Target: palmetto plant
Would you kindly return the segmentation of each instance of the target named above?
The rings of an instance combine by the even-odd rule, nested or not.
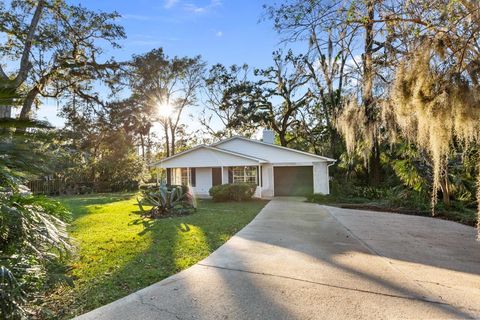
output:
[[[147,215],[153,218],[174,215],[180,215],[192,213],[197,208],[195,208],[192,196],[180,186],[174,186],[169,188],[162,185],[155,190],[148,190],[142,191],[142,199],[137,199],[139,207],[143,215]],[[151,206],[151,210],[146,210],[143,206]]]
[[[0,315],[5,315],[5,318],[9,317],[13,318],[15,317],[20,318],[25,314],[25,310],[22,307],[22,305],[25,301],[25,294],[17,280],[11,271],[4,266],[0,266],[0,301],[2,301],[0,304]]]
[[[28,178],[42,172],[45,166],[45,155],[50,143],[48,130],[49,125],[43,122],[5,118],[0,120],[0,319],[15,319],[27,317],[27,310],[25,304],[33,294],[37,294],[49,277],[54,275],[49,271],[49,266],[58,262],[71,248],[68,238],[65,221],[69,215],[68,211],[58,203],[49,199],[30,195],[24,184]],[[4,80],[0,85],[0,108],[15,105],[20,100],[15,91]]]

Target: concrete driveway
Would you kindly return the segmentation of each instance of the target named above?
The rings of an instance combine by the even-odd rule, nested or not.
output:
[[[395,214],[341,209],[302,202],[298,199],[280,198],[271,201],[251,223],[206,259],[186,270],[144,289],[84,315],[78,319],[300,319],[444,318],[480,318],[480,243],[475,241],[475,229],[467,226],[435,219]]]

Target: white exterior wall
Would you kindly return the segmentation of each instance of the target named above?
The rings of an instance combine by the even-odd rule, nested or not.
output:
[[[229,180],[228,179],[228,167],[224,167],[223,170],[223,177],[222,184],[228,184]]]
[[[324,158],[292,150],[279,148],[275,146],[244,139],[233,139],[217,144],[213,148],[201,146],[193,150],[166,160],[159,164],[159,167],[167,168],[196,168],[196,186],[193,191],[200,196],[208,196],[208,192],[212,185],[212,167],[223,167],[222,175],[224,184],[228,183],[228,167],[235,166],[257,166],[261,163],[262,185],[256,188],[255,197],[269,198],[274,196],[274,166],[313,166],[313,187],[315,193],[329,194],[329,184],[328,163]],[[181,184],[180,170],[174,169],[172,177],[175,184]],[[249,155],[246,157],[241,156],[218,150],[214,150],[214,148],[222,149],[228,151]]]
[[[212,168],[196,168],[196,187],[193,187],[192,189],[195,195],[201,198],[210,198],[209,191],[213,184],[212,177]],[[223,172],[223,183],[226,184],[228,183],[228,167],[224,167]],[[255,192],[253,197],[260,198],[263,196],[262,189],[259,185]],[[174,169],[174,171],[180,172],[180,169]]]
[[[205,148],[199,148],[187,153],[178,155],[166,160],[160,164],[160,167],[165,168],[170,168],[207,167],[232,166],[241,166],[258,165],[258,161],[253,160],[234,155]]]
[[[314,193],[329,194],[329,179],[328,166],[326,162],[320,162],[318,163],[314,163],[313,168],[313,175]]]
[[[292,149],[289,150],[276,147],[277,146],[241,139],[231,139],[233,140],[226,141],[215,146],[217,148],[240,153],[265,160],[271,163],[309,163],[321,161],[322,160],[313,155],[305,154],[297,152]]]
[[[266,165],[262,165],[262,188],[261,197],[266,198],[273,197],[274,195],[274,191],[273,170],[273,165],[271,164],[264,164]]]
[[[313,164],[313,183],[314,193],[329,194],[329,176],[327,163],[323,162],[318,162]],[[254,195],[257,198],[270,198],[274,196],[274,166],[271,164],[264,164],[262,167],[262,186],[258,186]],[[196,168],[196,187],[192,189],[197,196],[202,197],[209,197],[209,190],[212,186],[212,168]],[[173,169],[174,184],[180,184],[181,180],[180,169]],[[223,167],[223,183],[228,184],[228,167]]]
[[[262,188],[259,186],[258,185],[253,196],[253,198],[262,198]]]

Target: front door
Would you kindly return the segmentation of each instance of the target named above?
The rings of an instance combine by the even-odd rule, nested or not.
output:
[[[222,172],[221,168],[212,168],[212,185],[214,186],[223,184],[222,183]]]

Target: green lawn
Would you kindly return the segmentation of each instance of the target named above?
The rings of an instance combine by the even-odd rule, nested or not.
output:
[[[53,317],[66,318],[83,313],[108,303],[178,272],[192,265],[206,257],[252,220],[267,201],[256,201],[237,203],[217,203],[207,200],[199,200],[197,213],[187,216],[157,220],[141,219],[133,194],[107,194],[103,195],[66,197],[57,198],[72,210],[74,218],[69,230],[77,246],[77,255],[73,260],[71,273],[75,281],[75,288],[62,287],[50,296],[46,306],[51,308]]]

